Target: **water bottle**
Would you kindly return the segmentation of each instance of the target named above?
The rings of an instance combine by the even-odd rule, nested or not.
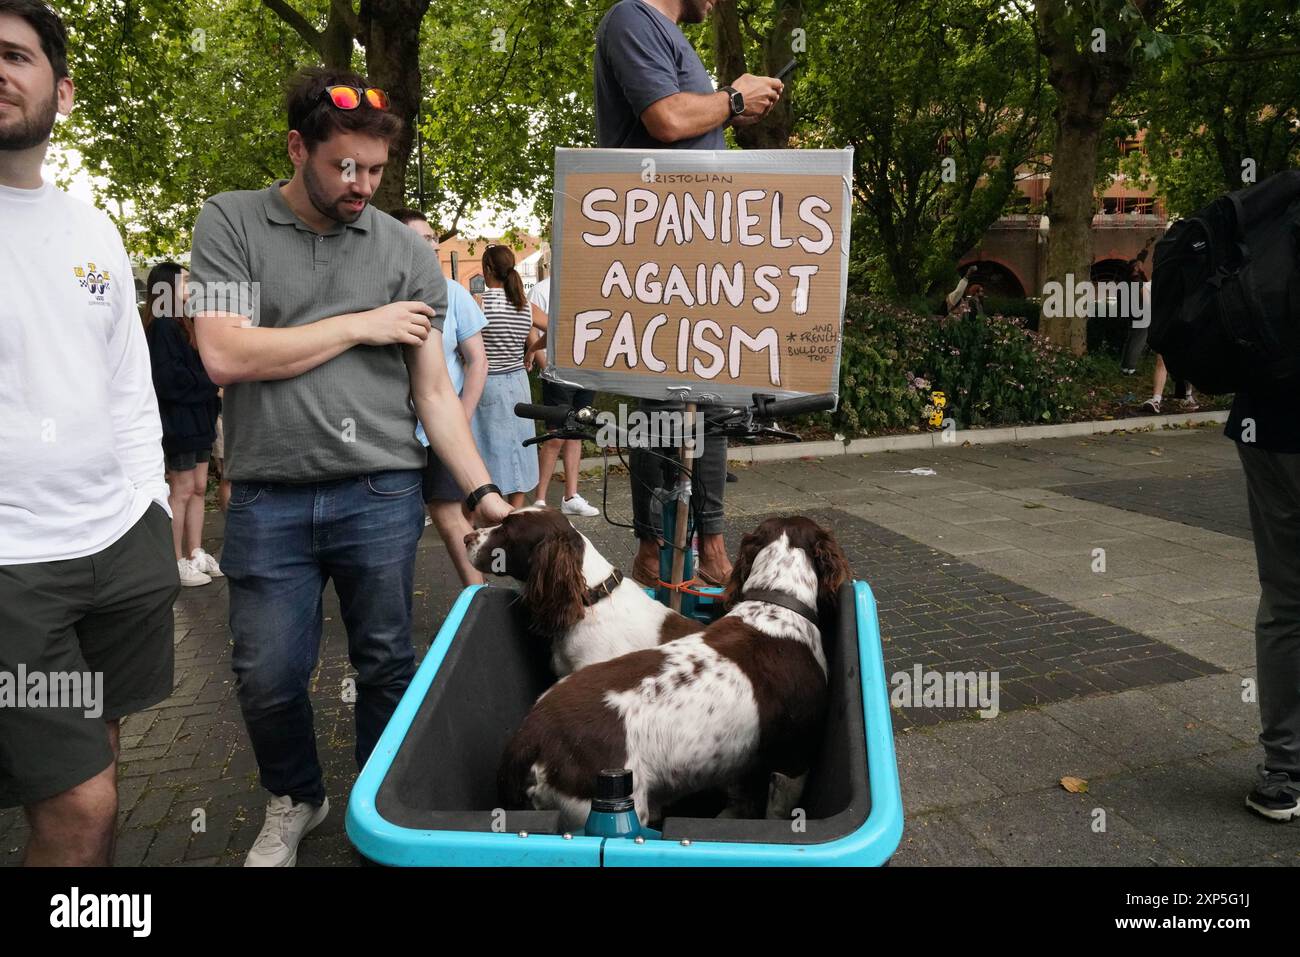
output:
[[[585,825],[585,835],[609,838],[634,838],[642,832],[632,796],[633,790],[633,772],[629,769],[607,769],[599,772],[596,779],[595,796],[592,801],[591,810]]]

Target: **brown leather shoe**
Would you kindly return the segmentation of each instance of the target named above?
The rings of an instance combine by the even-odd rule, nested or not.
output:
[[[632,565],[631,576],[633,580],[642,585],[648,587],[658,587],[658,564],[651,566],[646,565],[639,561],[634,561]]]
[[[696,578],[703,584],[712,587],[725,588],[730,577],[730,568],[727,574],[720,580],[716,576],[706,572],[702,566],[697,565],[696,570]]]

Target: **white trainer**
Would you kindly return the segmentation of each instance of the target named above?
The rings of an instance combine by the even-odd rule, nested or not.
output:
[[[216,559],[200,547],[196,547],[192,553],[191,560],[194,567],[199,571],[210,576],[212,578],[225,577]]]
[[[305,802],[295,803],[289,795],[274,797],[268,802],[264,824],[244,863],[244,867],[292,867],[296,865],[298,845],[304,836],[324,820],[329,810],[328,797],[319,808]]]
[[[563,514],[590,517],[600,514],[599,509],[591,506],[581,494],[563,498],[561,510]]]
[[[177,559],[179,577],[181,585],[185,587],[199,586],[209,584],[212,580],[211,576],[198,569],[190,559]]]

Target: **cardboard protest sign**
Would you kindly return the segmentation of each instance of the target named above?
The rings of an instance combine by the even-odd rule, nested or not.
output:
[[[784,397],[837,391],[849,243],[851,151],[557,150],[556,154],[547,376],[599,390],[662,400],[682,393],[701,400],[746,401],[756,391]]]

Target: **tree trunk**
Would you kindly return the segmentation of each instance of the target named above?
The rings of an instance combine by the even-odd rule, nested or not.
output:
[[[263,4],[300,35],[303,41],[315,51],[324,66],[334,69],[350,69],[357,18],[350,5],[350,0],[331,0],[327,21],[324,29],[318,29],[286,0],[263,0]]]
[[[388,164],[379,188],[372,199],[372,204],[385,211],[405,205],[405,188],[407,169],[414,142],[414,125],[418,120],[420,101],[419,33],[421,23],[431,0],[363,0],[360,13],[362,36],[365,47],[368,80],[388,92],[391,111],[403,120],[403,131],[391,145]]]
[[[714,52],[719,86],[728,85],[748,71],[737,5],[733,2],[725,2],[718,5],[713,16]],[[789,87],[792,77],[786,77],[787,90],[766,117],[756,125],[734,129],[737,143],[744,149],[787,149],[795,120]],[[792,58],[792,33],[803,22],[803,0],[779,0],[771,33],[763,43],[761,72],[772,77]]]
[[[1092,257],[1091,225],[1095,210],[1094,193],[1100,137],[1105,116],[1085,107],[1071,106],[1064,95],[1056,111],[1056,133],[1047,210],[1050,226],[1043,294],[1045,299],[1052,283],[1059,283],[1063,293],[1073,288],[1067,277],[1073,275],[1074,284],[1090,281]],[[1075,355],[1086,352],[1086,316],[1042,317],[1039,330],[1056,344],[1069,347]]]
[[[370,82],[387,92],[390,99],[390,108],[403,122],[402,134],[391,144],[388,164],[379,188],[371,201],[384,211],[405,205],[405,183],[420,103],[419,35],[421,23],[431,0],[362,0],[359,13],[352,8],[352,0],[331,0],[325,28],[317,29],[286,0],[263,0],[264,4],[295,30],[318,55],[325,67],[350,70],[355,41],[360,42],[366,53],[366,73]]]
[[[1049,82],[1058,93],[1047,215],[1050,220],[1044,298],[1056,282],[1064,292],[1071,288],[1067,280],[1071,275],[1076,283],[1091,281],[1092,256],[1091,232],[1100,138],[1103,124],[1115,98],[1127,87],[1133,73],[1130,58],[1140,25],[1116,19],[1101,29],[1088,27],[1085,36],[1075,36],[1079,28],[1097,20],[1072,20],[1073,0],[1040,0],[1035,5],[1038,43],[1049,64]],[[1086,317],[1042,317],[1039,328],[1053,343],[1070,348],[1077,356],[1086,351]],[[1143,23],[1152,22],[1163,0],[1130,0]]]

